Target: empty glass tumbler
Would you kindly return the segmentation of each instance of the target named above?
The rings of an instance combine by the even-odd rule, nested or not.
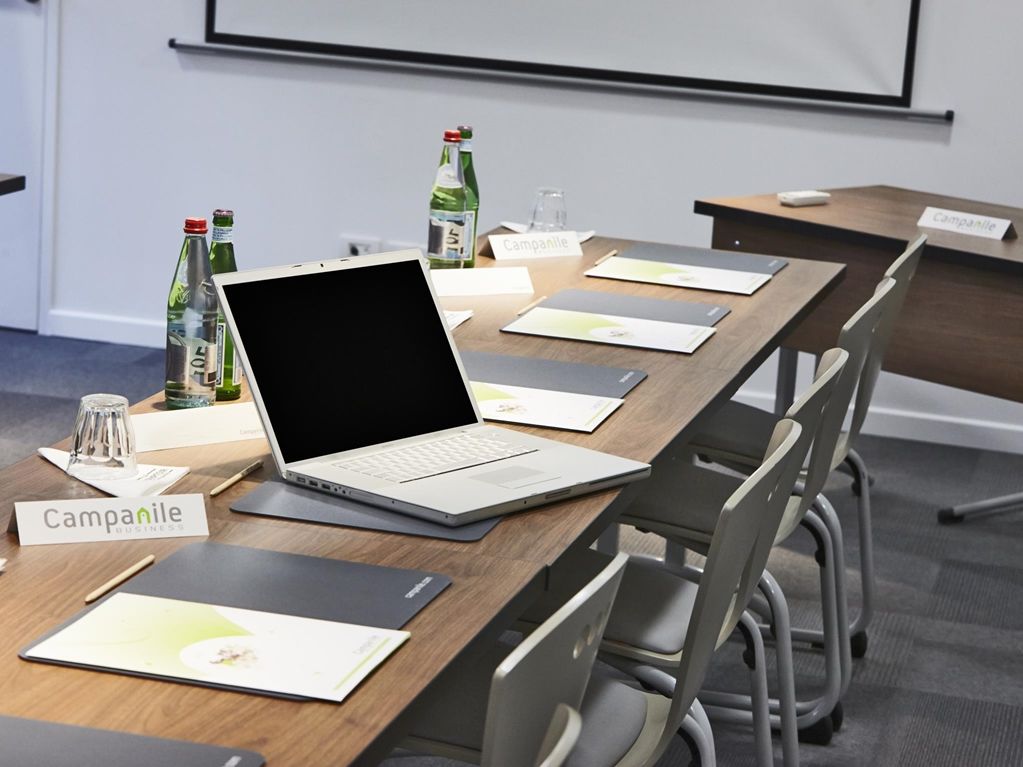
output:
[[[552,232],[565,231],[567,227],[567,214],[565,204],[564,194],[561,189],[544,187],[537,190],[528,229],[532,232]]]
[[[73,433],[68,473],[83,480],[127,478],[137,474],[137,461],[135,453],[135,439],[128,411],[128,401],[124,396],[101,393],[88,395],[81,399]]]

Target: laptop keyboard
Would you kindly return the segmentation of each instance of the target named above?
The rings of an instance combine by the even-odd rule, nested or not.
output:
[[[402,483],[425,478],[533,452],[535,449],[502,441],[493,437],[469,434],[461,434],[456,436],[373,454],[349,460],[334,463],[333,466],[381,479]]]

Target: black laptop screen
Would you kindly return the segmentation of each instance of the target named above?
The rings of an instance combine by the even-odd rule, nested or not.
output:
[[[256,382],[284,460],[289,463],[455,427],[476,423],[475,413],[420,264],[415,260],[353,268],[332,270],[222,286],[248,360],[248,374]]]

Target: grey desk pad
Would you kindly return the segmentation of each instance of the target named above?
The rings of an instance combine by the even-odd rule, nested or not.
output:
[[[776,256],[753,254],[731,251],[654,243],[637,243],[619,252],[618,257],[645,260],[684,265],[717,268],[773,275],[787,265],[787,260]]]
[[[491,383],[608,397],[621,398],[647,377],[647,373],[641,370],[617,368],[529,357],[469,351],[459,351],[470,380]]]
[[[704,303],[657,299],[608,292],[568,289],[559,292],[542,302],[541,307],[676,323],[712,327],[731,311],[727,307]]]
[[[479,540],[499,523],[500,516],[454,528],[332,495],[295,486],[279,480],[265,482],[232,504],[230,508],[235,512],[299,520],[303,521],[466,542]]]
[[[399,629],[451,583],[450,578],[439,574],[208,542],[190,544],[138,575],[21,650],[18,655],[25,660],[84,668],[187,684],[304,701],[306,697],[95,666],[25,657],[31,648],[71,624],[116,593],[123,592],[391,629]]]
[[[174,740],[5,716],[0,716],[0,764],[9,767],[144,767],[225,767],[228,763],[234,767],[262,767],[266,762],[262,755],[246,750]]]

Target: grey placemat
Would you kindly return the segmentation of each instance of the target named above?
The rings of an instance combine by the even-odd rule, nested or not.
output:
[[[618,257],[694,266],[717,268],[773,275],[788,264],[787,260],[776,256],[753,254],[731,251],[655,243],[637,243],[618,252]]]
[[[0,716],[0,764],[15,767],[168,767],[223,767],[228,764],[234,767],[260,767],[266,763],[264,757],[252,751],[160,738],[5,716]]]
[[[584,312],[684,324],[712,327],[731,311],[727,307],[704,303],[649,298],[609,292],[568,289],[559,292],[542,302],[540,306],[548,308]]]
[[[469,380],[498,384],[567,392],[597,396],[621,398],[648,376],[643,370],[618,368],[529,357],[469,351],[460,351]]]
[[[412,535],[458,541],[474,541],[480,539],[501,521],[497,517],[453,528],[355,501],[299,487],[277,480],[271,480],[264,483],[232,504],[230,509],[236,512]]]

